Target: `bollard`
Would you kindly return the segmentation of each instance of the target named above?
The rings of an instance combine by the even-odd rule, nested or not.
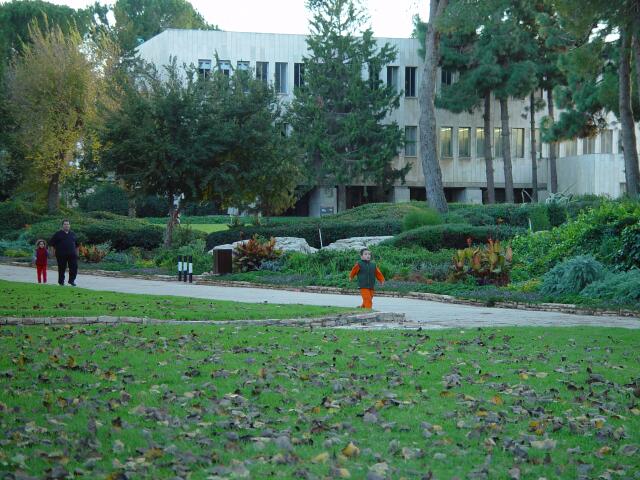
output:
[[[188,270],[189,276],[189,283],[193,283],[193,257],[191,256],[189,256]]]
[[[182,274],[183,264],[182,257],[180,254],[178,257],[178,280],[181,281],[182,281]]]
[[[185,256],[183,256],[183,282],[187,282],[188,262],[188,258],[185,254]]]

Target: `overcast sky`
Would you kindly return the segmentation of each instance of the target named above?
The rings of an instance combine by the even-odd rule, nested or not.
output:
[[[215,24],[224,30],[234,31],[308,34],[308,14],[303,0],[190,0],[191,4],[203,15],[207,22]],[[374,35],[380,37],[410,37],[412,30],[412,16],[418,12],[424,20],[428,15],[428,0],[362,0],[362,3],[368,11]],[[67,5],[74,8],[81,8],[94,3],[94,0],[46,0],[52,3]],[[8,0],[0,0],[2,4]],[[113,3],[102,1],[100,3]]]

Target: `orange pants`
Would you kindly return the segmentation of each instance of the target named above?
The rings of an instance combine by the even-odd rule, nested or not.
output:
[[[362,303],[361,308],[370,309],[372,308],[372,302],[374,294],[374,290],[373,289],[361,288],[360,291],[362,298]]]

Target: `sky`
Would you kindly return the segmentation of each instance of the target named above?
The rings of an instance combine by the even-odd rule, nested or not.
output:
[[[305,7],[305,0],[190,0],[191,4],[202,14],[207,22],[215,24],[222,29],[231,31],[308,34],[308,12]],[[362,0],[362,4],[369,13],[371,27],[376,37],[410,37],[413,28],[412,17],[418,12],[424,20],[428,17],[429,0]],[[94,0],[46,0],[52,3],[68,5],[73,8],[82,8],[94,3]],[[112,2],[101,0],[101,4]],[[0,0],[2,4],[8,0]]]

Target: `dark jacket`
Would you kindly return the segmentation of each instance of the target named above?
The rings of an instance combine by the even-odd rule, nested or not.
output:
[[[56,257],[74,257],[78,255],[76,250],[79,245],[74,232],[72,231],[65,233],[63,229],[54,234],[49,243],[49,245],[55,248]]]
[[[350,274],[350,279],[353,279],[357,274],[359,288],[374,289],[376,279],[381,282],[384,282],[384,277],[379,269],[374,262],[369,261],[359,260],[354,266]]]

